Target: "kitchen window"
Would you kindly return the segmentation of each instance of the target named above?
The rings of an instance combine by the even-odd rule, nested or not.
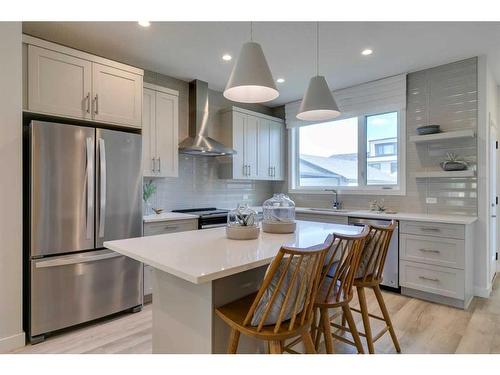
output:
[[[290,190],[294,192],[322,192],[326,189],[336,189],[342,193],[353,194],[362,193],[385,194],[404,194],[404,129],[403,122],[404,111],[397,109],[378,113],[369,113],[316,124],[302,126],[290,129],[290,163],[291,181]]]

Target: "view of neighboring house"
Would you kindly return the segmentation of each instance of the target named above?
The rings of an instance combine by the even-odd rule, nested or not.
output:
[[[356,186],[358,183],[358,159],[357,154],[337,154],[326,157],[300,154],[300,177],[302,186]],[[397,183],[397,138],[383,138],[385,139],[368,140],[367,165],[367,179],[368,184],[372,185],[392,183]]]

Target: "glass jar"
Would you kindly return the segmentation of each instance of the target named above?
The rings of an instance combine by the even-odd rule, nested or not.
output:
[[[228,214],[228,218],[227,222],[228,226],[248,226],[248,227],[256,225],[256,221],[257,213],[253,210],[248,207],[248,204],[238,204],[237,209],[231,210]]]
[[[295,203],[286,195],[282,193],[272,195],[274,196],[263,203],[263,222],[268,223],[295,223]]]

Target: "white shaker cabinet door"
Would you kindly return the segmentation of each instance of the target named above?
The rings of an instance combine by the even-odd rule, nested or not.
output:
[[[270,162],[270,154],[271,150],[270,137],[271,126],[270,121],[262,119],[261,118],[260,123],[258,130],[258,178],[263,180],[267,180],[272,179],[272,172]]]
[[[82,119],[91,119],[91,102],[92,62],[61,53],[29,45],[28,50],[28,110],[31,111]]]
[[[284,171],[285,167],[284,154],[285,150],[284,149],[284,126],[282,123],[271,121],[270,124],[270,162],[271,178],[274,180],[284,180]]]
[[[142,131],[142,151],[143,175],[147,177],[157,177],[157,163],[156,156],[157,152],[155,119],[156,115],[156,91],[144,88],[143,99],[143,108]]]
[[[92,77],[93,87],[93,96],[92,100],[93,108],[93,117],[95,121],[110,123],[137,128],[141,128],[142,118],[142,103],[143,89],[142,76],[115,68],[97,63],[93,63],[93,73]]]
[[[233,165],[233,173],[232,177],[235,179],[247,179],[247,171],[248,169],[245,163],[244,157],[245,141],[245,137],[244,135],[245,131],[246,115],[242,114],[238,112],[232,112],[232,118],[233,147],[236,152],[232,157]]]
[[[178,177],[178,96],[156,91],[156,151],[158,176],[163,177]]]
[[[246,119],[244,137],[244,161],[247,168],[247,177],[251,179],[256,179],[258,176],[258,165],[257,161],[258,157],[258,135],[259,119],[253,116],[247,115]]]

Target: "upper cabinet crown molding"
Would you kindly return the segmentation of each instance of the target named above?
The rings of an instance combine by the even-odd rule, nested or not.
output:
[[[24,44],[37,46],[46,49],[65,54],[76,57],[93,62],[109,66],[142,76],[144,75],[144,70],[142,69],[125,64],[98,56],[72,48],[64,46],[59,44],[34,37],[29,35],[23,34],[22,41]]]
[[[27,70],[23,76],[25,81],[23,86],[26,93],[25,98],[24,109],[33,112],[112,124],[128,127],[141,128],[142,124],[142,108],[143,70],[132,67],[66,47],[24,35],[23,42],[27,45],[25,49],[23,69]]]

